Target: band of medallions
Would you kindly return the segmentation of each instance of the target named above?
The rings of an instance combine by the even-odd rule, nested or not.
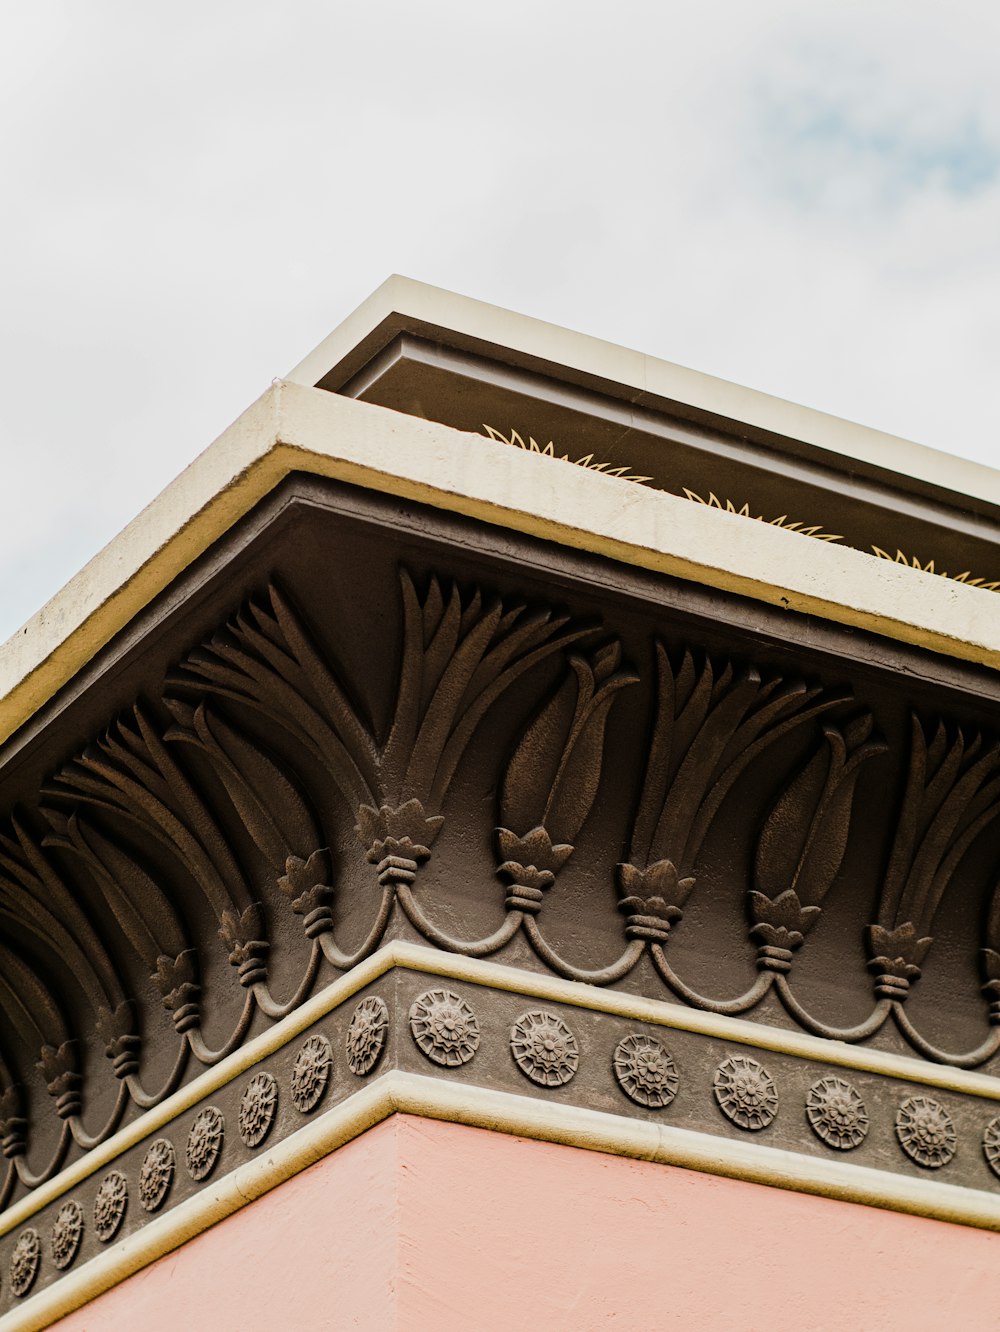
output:
[[[568,983],[563,994],[534,997],[528,975],[520,989],[490,987],[493,964],[480,963],[481,982],[396,965],[360,991],[341,985],[342,999],[307,1025],[290,1020],[281,1044],[272,1039],[257,1062],[220,1070],[214,1090],[141,1141],[123,1150],[66,1195],[54,1180],[36,1213],[0,1241],[0,1311],[11,1309],[92,1259],[115,1240],[128,1237],[196,1197],[209,1179],[246,1166],[267,1142],[285,1140],[326,1110],[346,1106],[361,1087],[376,1086],[382,1073],[423,1074],[510,1095],[607,1112],[622,1119],[671,1124],[704,1135],[765,1143],[782,1151],[864,1163],[863,1175],[915,1175],[927,1181],[946,1179],[962,1193],[1000,1196],[1000,1110],[981,1076],[980,1094],[914,1085],[908,1061],[896,1060],[903,1077],[825,1066],[822,1060],[776,1049],[761,1050],[606,1010]]]

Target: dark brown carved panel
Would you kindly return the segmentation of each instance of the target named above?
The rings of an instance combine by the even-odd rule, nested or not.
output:
[[[970,1068],[988,1065],[1000,1045],[1000,909],[994,836],[1000,808],[1000,686],[990,674],[728,597],[331,485],[295,481],[219,545],[6,749],[0,773],[0,1136],[8,1166],[1,1201],[34,1187],[333,979],[393,937],[693,1006]],[[510,1051],[523,1080],[565,1086],[581,1057],[574,1029],[542,1007],[517,1014]],[[475,1063],[479,1027],[445,987],[415,999],[412,1034],[426,1066]],[[636,1043],[620,1052],[617,1084],[637,1105],[667,1105],[678,1089],[669,1053]],[[830,1145],[853,1149],[862,1120],[847,1089],[816,1089],[811,1129]],[[358,1013],[341,1060],[354,1077],[368,1076],[383,1049],[386,1016],[376,1007]],[[720,1074],[719,1107],[746,1116],[757,1094],[756,1130],[774,1109],[763,1076],[735,1066]],[[263,1142],[279,1112],[276,1086],[262,1081],[229,1122],[248,1145]],[[175,1150],[198,1179],[212,1168],[225,1131],[214,1118]],[[292,1095],[301,1110],[323,1095],[321,1060],[304,1066]],[[927,1139],[928,1111],[900,1129],[903,1146]],[[165,1165],[151,1163],[141,1207],[158,1198]],[[129,1199],[109,1184],[101,1229]]]

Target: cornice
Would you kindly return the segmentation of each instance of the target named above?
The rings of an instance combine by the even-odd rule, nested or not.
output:
[[[1000,822],[1000,637],[989,593],[596,471],[583,453],[569,466],[493,431],[490,439],[319,388],[281,382],[256,404],[2,652],[6,740],[0,752],[0,1302],[43,1311],[140,1264],[391,1112],[436,1116],[996,1229],[1000,1197],[1000,901],[992,835]],[[467,384],[517,397],[503,366],[412,340],[355,376],[403,402],[419,374],[451,411]],[[611,407],[566,391],[562,419],[612,439]],[[661,440],[708,468],[716,435],[688,438],[664,415]],[[916,497],[907,521],[941,533],[951,511],[941,498]],[[1000,550],[1000,530],[970,510],[962,536]],[[892,491],[850,495],[861,517],[885,515]],[[795,470],[784,454],[767,484]],[[554,412],[551,384],[532,401]]]
[[[908,649],[890,653],[814,618],[806,643],[788,643],[785,616],[699,586],[606,561],[335,481],[294,479],[172,592],[169,602],[137,622],[132,638],[98,658],[57,712],[43,714],[0,770],[7,821],[0,826],[0,1010],[0,1135],[8,1165],[1,1192],[15,1224],[63,1167],[92,1173],[119,1129],[141,1135],[188,1099],[198,1067],[222,1066],[262,1030],[303,1007],[332,972],[365,978],[371,957],[395,938],[432,944],[471,970],[485,957],[510,968],[510,986],[582,983],[609,992],[599,1011],[876,1076],[989,1099],[1000,1038],[997,998],[1000,918],[984,834],[1000,814],[1000,698],[992,678]],[[371,422],[387,413],[340,403]]]
[[[801,1033],[608,990],[482,960],[447,954],[402,940],[392,940],[283,1019],[189,1083],[0,1214],[0,1240],[29,1222],[31,1217],[275,1053],[396,968],[594,1012],[837,1067],[851,1072],[875,1074],[937,1091],[951,1091],[988,1101],[1000,1101],[1000,1079],[972,1071],[936,1065],[887,1051],[844,1045]],[[433,1097],[426,1091],[423,1103],[411,1098],[392,1108],[489,1127],[485,1120],[462,1118],[462,1091],[457,1104],[442,1093],[441,1105],[450,1105],[455,1113],[435,1114]],[[968,1200],[969,1216],[991,1216],[1000,1203],[998,1198]],[[712,1171],[712,1154],[723,1150],[715,1139],[710,1153],[696,1162],[677,1157],[676,1162]],[[937,1215],[938,1188],[923,1193],[923,1215]],[[616,1121],[611,1142],[629,1142],[630,1126]],[[572,1115],[563,1124],[570,1136],[551,1139],[576,1145],[587,1145],[571,1135]],[[856,1197],[880,1205],[881,1192]],[[802,1187],[808,1191],[809,1168],[802,1162]],[[891,1200],[895,1184],[879,1175]],[[367,1086],[362,1108],[371,1104],[371,1088]],[[368,1112],[363,1109],[350,1114],[363,1120]],[[789,1187],[798,1187],[793,1174],[788,1174]],[[619,1151],[616,1146],[597,1146],[599,1150]],[[624,1148],[622,1154],[641,1155]]]
[[[298,384],[278,383],[267,392],[16,634],[0,650],[0,739],[16,731],[88,661],[232,527],[295,471],[325,477],[431,506],[567,547],[762,601],[770,605],[856,627],[964,660],[995,666],[1000,659],[1000,630],[990,602],[979,590],[781,530],[585,470],[552,466],[550,459]]]
[[[341,384],[365,362],[359,349],[387,342],[392,332],[417,327],[439,329],[482,347],[500,349],[507,360],[552,368],[562,379],[617,386],[632,402],[655,398],[689,407],[712,418],[741,422],[768,435],[797,441],[826,454],[1000,505],[1000,473],[995,469],[634,350],[402,276],[392,275],[285,376],[288,381],[308,386],[320,384],[340,390]]]

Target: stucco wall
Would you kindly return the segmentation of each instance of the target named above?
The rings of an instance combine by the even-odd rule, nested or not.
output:
[[[653,1164],[407,1116],[396,1116],[57,1324],[63,1332],[106,1332],[258,1328],[413,1329],[430,1332],[492,1332],[525,1327],[565,1332],[604,1328],[851,1330],[884,1324],[919,1329],[994,1329],[1000,1294],[1000,1235]]]

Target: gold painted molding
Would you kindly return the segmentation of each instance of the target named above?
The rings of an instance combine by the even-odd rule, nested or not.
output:
[[[553,440],[541,447],[530,434],[527,443],[516,430],[511,429],[509,437],[493,427],[484,423],[483,428],[490,439],[528,452],[542,455],[561,461],[569,462],[576,466],[633,483],[640,484],[654,480],[653,476],[642,475],[631,472],[628,465],[612,467],[611,462],[595,460],[592,452],[573,459],[568,453],[556,454]]]
[[[934,558],[922,562],[917,556],[908,556],[897,548],[895,557],[875,544],[870,548],[878,558],[906,566],[969,586],[995,592],[1000,591],[1000,581],[988,581],[981,577],[973,576],[970,569],[960,573],[952,574],[943,569],[938,569]]]

